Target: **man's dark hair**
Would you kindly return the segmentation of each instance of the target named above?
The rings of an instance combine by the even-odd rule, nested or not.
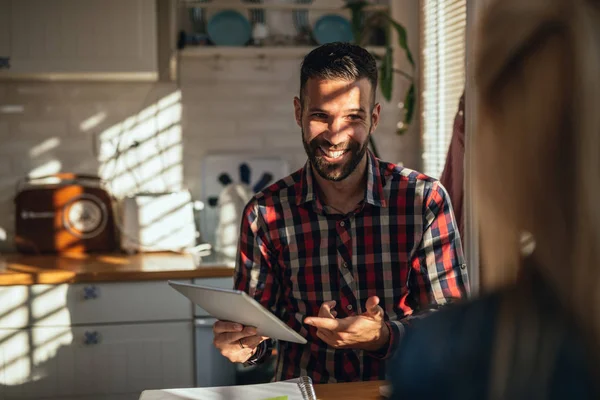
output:
[[[376,62],[373,56],[366,50],[360,46],[348,43],[336,42],[322,45],[313,50],[305,56],[301,66],[300,89],[300,99],[303,101],[305,87],[309,78],[313,78],[329,80],[341,80],[354,81],[366,78],[370,81],[372,88],[372,104],[375,104],[375,97],[378,78],[378,72]]]

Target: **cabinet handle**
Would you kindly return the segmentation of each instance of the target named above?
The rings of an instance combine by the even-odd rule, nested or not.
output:
[[[83,296],[84,300],[86,300],[95,299],[99,297],[99,291],[97,287],[93,285],[88,285],[90,286],[85,286],[83,289]]]
[[[100,341],[100,336],[98,332],[96,331],[86,331],[84,334],[84,344],[87,345],[94,345],[99,343]]]

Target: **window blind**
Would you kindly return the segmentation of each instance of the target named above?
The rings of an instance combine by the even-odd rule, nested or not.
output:
[[[423,173],[438,179],[443,170],[452,133],[453,123],[460,97],[464,89],[465,79],[465,38],[466,16],[466,0],[421,0],[421,79],[422,91],[421,106],[422,113],[421,117],[423,152]]]

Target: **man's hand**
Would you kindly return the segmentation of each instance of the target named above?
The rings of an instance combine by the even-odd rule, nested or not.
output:
[[[318,317],[308,317],[303,321],[307,324],[318,328],[317,332],[317,336],[329,345],[335,348],[355,348],[370,351],[377,351],[381,349],[389,343],[389,337],[390,333],[384,319],[384,311],[379,305],[379,299],[376,295],[368,299],[366,303],[366,312],[357,316],[340,319],[335,319],[335,311],[330,311],[335,305],[335,301],[323,303],[319,312]]]
[[[216,348],[220,350],[221,354],[232,362],[239,363],[244,363],[255,353],[257,348],[260,343],[269,338],[256,335],[256,328],[252,327],[245,327],[240,324],[224,321],[217,321],[213,326],[214,339],[213,342]]]

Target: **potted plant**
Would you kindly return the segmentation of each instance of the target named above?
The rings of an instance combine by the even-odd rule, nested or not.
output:
[[[370,2],[362,0],[348,0],[346,7],[351,11],[351,21],[355,43],[363,46],[367,45],[370,38],[377,32],[381,32],[385,51],[383,56],[373,54],[380,61],[379,86],[383,97],[389,102],[392,98],[394,79],[396,74],[409,81],[410,85],[404,97],[403,107],[404,113],[402,122],[396,130],[399,135],[405,133],[413,119],[416,97],[415,81],[411,73],[393,67],[393,39],[397,40],[399,47],[403,50],[410,65],[414,70],[414,59],[408,46],[406,30],[401,24],[394,20],[385,11],[365,11]],[[370,137],[371,147],[377,156],[377,151],[372,137]]]

